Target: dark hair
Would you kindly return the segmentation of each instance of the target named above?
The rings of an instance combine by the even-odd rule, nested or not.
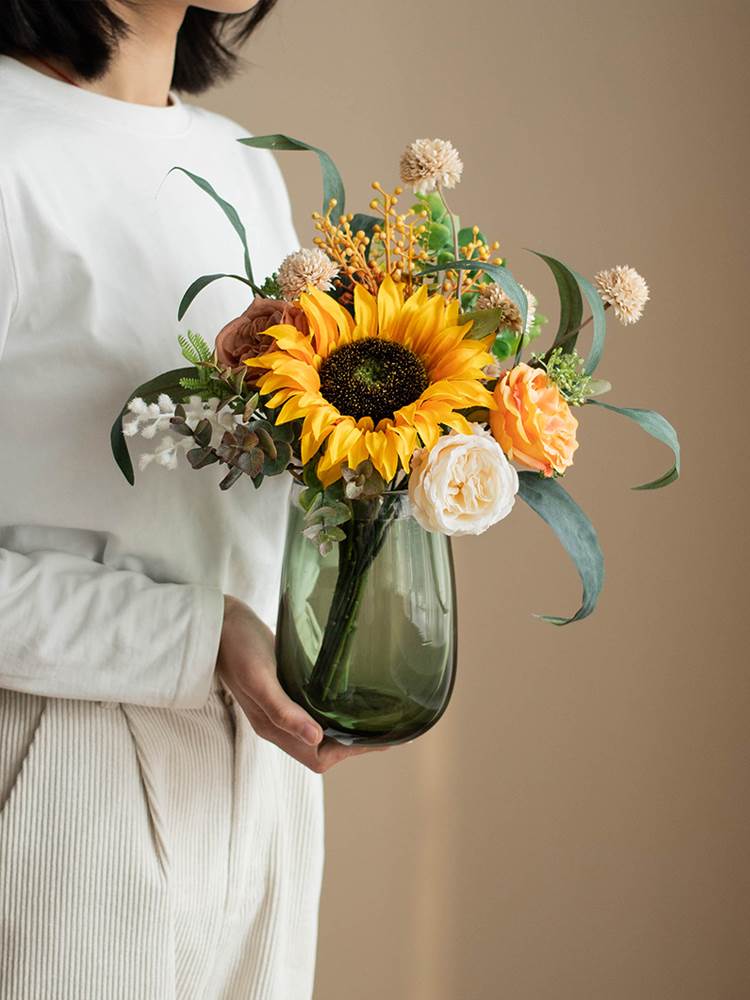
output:
[[[58,0],[0,0],[0,54],[64,58],[83,79],[95,79],[105,72],[119,41],[129,31],[126,23],[102,0],[62,3]],[[239,14],[221,14],[193,7],[188,8],[178,35],[172,87],[182,92],[199,93],[217,81],[231,75],[237,64],[236,48],[244,42],[275,4],[277,0],[259,0],[249,11]]]

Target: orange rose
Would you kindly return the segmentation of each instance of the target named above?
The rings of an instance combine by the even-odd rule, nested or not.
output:
[[[273,339],[264,334],[269,327],[288,322],[303,333],[307,333],[307,321],[304,313],[298,306],[282,300],[268,299],[257,296],[245,312],[225,326],[217,336],[215,346],[219,363],[238,371],[244,370],[247,378],[248,369],[242,364],[246,359],[256,357],[268,351],[274,344]]]
[[[545,371],[521,363],[503,374],[495,387],[494,394],[497,409],[490,411],[490,423],[493,434],[509,458],[548,477],[556,473],[561,474],[573,463],[573,455],[578,445],[576,434],[578,423],[556,385],[550,380]]]

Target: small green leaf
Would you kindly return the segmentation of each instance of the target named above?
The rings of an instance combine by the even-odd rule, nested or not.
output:
[[[601,379],[593,379],[588,383],[587,395],[590,397],[602,395],[608,393],[613,388],[609,381]]]
[[[330,199],[336,199],[335,217],[345,212],[345,191],[342,178],[331,157],[324,151],[303,141],[281,134],[271,134],[245,138],[238,140],[241,144],[251,147],[274,150],[305,151],[314,152],[318,157],[321,169],[323,185],[323,215],[327,213]]]
[[[467,339],[473,339],[478,340],[488,336],[497,330],[502,314],[502,310],[498,308],[463,313],[459,317],[459,323],[464,324],[469,322],[473,323],[472,328],[467,335]]]
[[[619,407],[589,398],[586,405],[595,405],[627,417],[637,423],[645,432],[670,448],[674,455],[674,462],[671,469],[655,480],[633,487],[634,490],[651,490],[665,487],[678,479],[680,474],[680,445],[676,431],[669,421],[656,411],[646,409]]]
[[[519,472],[519,495],[552,529],[574,562],[583,586],[582,605],[572,617],[540,616],[546,621],[559,626],[581,620],[591,614],[594,609],[603,584],[604,574],[603,558],[595,530],[587,517],[556,479],[542,477],[536,472]]]
[[[264,476],[272,476],[280,474],[286,471],[292,459],[292,451],[291,447],[287,442],[276,442],[274,457],[267,455],[264,462],[263,469]]]
[[[245,272],[250,283],[254,286],[254,281],[247,240],[246,231],[237,211],[232,205],[220,196],[209,182],[203,178],[182,167],[177,166],[172,168],[169,172],[180,171],[190,178],[199,188],[209,195],[220,208],[236,232],[243,246]]]
[[[451,246],[452,236],[451,229],[446,225],[442,223],[434,223],[430,225],[428,243],[429,247],[434,253],[438,253],[445,247]]]

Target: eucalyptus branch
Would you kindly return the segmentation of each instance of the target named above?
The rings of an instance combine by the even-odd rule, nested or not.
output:
[[[459,247],[458,232],[455,217],[448,204],[441,185],[438,182],[436,185],[438,193],[445,208],[450,220],[453,239],[454,260],[459,260]],[[463,278],[463,271],[459,270],[457,276],[457,298],[460,307],[461,301]]]

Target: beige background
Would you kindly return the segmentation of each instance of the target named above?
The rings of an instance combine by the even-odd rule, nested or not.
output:
[[[583,413],[579,456],[565,483],[593,518],[606,553],[608,580],[596,617],[562,631],[535,621],[531,612],[566,612],[577,607],[578,581],[548,529],[523,506],[491,533],[455,546],[461,601],[461,664],[454,702],[439,728],[411,746],[348,764],[327,777],[328,843],[316,1000],[742,1000],[750,996],[750,865],[746,533],[748,330],[744,302],[748,281],[745,205],[748,170],[745,125],[750,4],[725,0],[472,0],[280,0],[278,10],[249,48],[247,73],[204,101],[259,132],[283,131],[329,149],[344,174],[352,207],[366,208],[371,177],[395,184],[400,150],[414,136],[451,137],[465,158],[465,179],[452,200],[464,218],[500,240],[513,269],[555,321],[553,286],[544,267],[521,248],[545,248],[589,275],[602,266],[631,262],[647,276],[654,297],[640,326],[626,329],[613,322],[601,374],[615,383],[612,402],[661,408],[681,431],[685,469],[681,482],[661,493],[630,493],[628,487],[663,472],[670,455],[627,422],[601,411]],[[303,244],[312,238],[307,213],[319,204],[318,164],[305,154],[281,154]]]

